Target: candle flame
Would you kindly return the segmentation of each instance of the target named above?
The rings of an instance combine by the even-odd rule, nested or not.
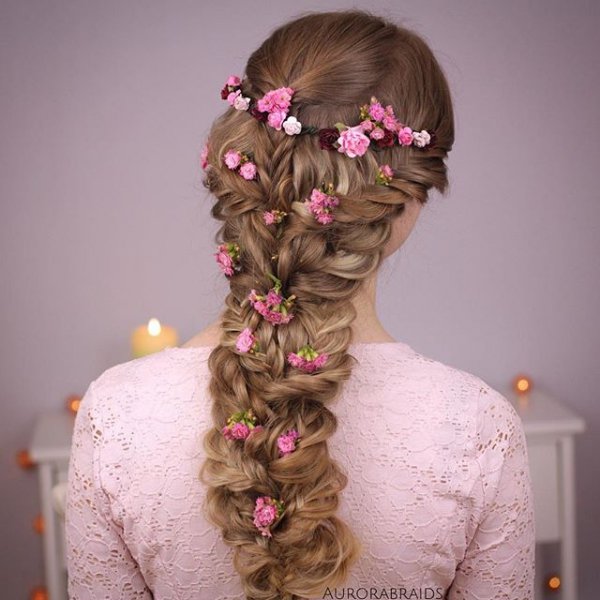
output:
[[[161,325],[159,320],[155,318],[151,318],[148,323],[148,328],[147,326],[148,331],[151,336],[158,336],[161,332]]]

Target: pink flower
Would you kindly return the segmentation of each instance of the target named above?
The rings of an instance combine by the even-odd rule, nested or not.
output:
[[[384,164],[380,166],[382,173],[382,174],[387,177],[393,177],[393,170],[389,165],[385,164]]]
[[[252,351],[256,343],[256,339],[251,329],[250,328],[246,328],[238,335],[236,343],[236,347],[238,351],[244,353]]]
[[[249,97],[245,97],[240,94],[234,99],[233,106],[236,110],[240,110],[244,111],[248,110],[250,102],[250,98]]]
[[[280,304],[283,300],[283,297],[278,293],[275,290],[271,289],[267,294],[266,301],[268,305],[272,306],[276,306]]]
[[[271,93],[267,93],[262,98],[258,100],[257,105],[259,112],[269,112],[273,109],[274,105],[274,101]]]
[[[267,120],[269,125],[277,130],[281,130],[283,121],[286,120],[287,112],[282,110],[275,110],[270,112]]]
[[[226,84],[232,86],[236,86],[240,85],[241,81],[239,77],[234,75],[231,75],[227,80]]]
[[[393,169],[387,164],[384,164],[379,166],[378,170],[375,177],[375,183],[388,186],[394,175]]]
[[[224,437],[229,440],[242,440],[247,438],[250,434],[252,430],[256,428],[256,418],[251,408],[245,411],[234,413],[227,419],[227,424],[221,431]]]
[[[239,172],[242,177],[247,180],[251,180],[255,178],[257,171],[256,166],[253,162],[249,161],[244,163],[239,167]]]
[[[275,284],[269,291],[266,296],[257,293],[255,289],[252,289],[248,296],[248,299],[255,310],[265,318],[269,322],[276,324],[288,323],[292,319],[294,315],[289,312],[296,296],[292,295],[285,299],[281,293],[281,281],[271,274],[270,277],[274,280]]]
[[[228,94],[227,98],[227,102],[232,106],[233,106],[235,102],[237,97],[241,95],[241,90],[239,89]]]
[[[253,523],[261,533],[264,536],[272,537],[269,527],[281,516],[284,510],[284,505],[282,501],[273,498],[269,496],[261,496],[256,499],[255,504],[255,508],[253,514]]]
[[[234,265],[233,261],[229,254],[225,251],[222,250],[215,254],[217,262],[223,272],[227,276],[232,276],[234,273],[233,265]]]
[[[372,102],[368,110],[370,117],[376,121],[382,121],[385,115],[384,107],[378,102]]]
[[[263,316],[265,316],[269,311],[267,305],[264,301],[260,300],[256,300],[253,305],[253,307],[257,312]]]
[[[285,299],[281,293],[281,281],[270,273],[270,276],[276,284],[268,291],[266,296],[261,294],[257,294],[255,289],[252,289],[248,295],[248,299],[254,310],[264,317],[268,322],[278,325],[282,323],[289,323],[295,315],[289,312],[296,296],[293,294]]]
[[[312,364],[313,365],[315,369],[321,368],[326,363],[328,359],[328,355],[324,353],[320,353],[317,357],[313,359]]]
[[[200,154],[200,163],[202,168],[205,169],[208,165],[208,143],[206,143],[203,148]]]
[[[294,92],[292,88],[287,87],[283,87],[277,89],[272,92],[275,104],[280,108],[285,109],[289,108]]]
[[[290,352],[287,357],[288,362],[293,366],[297,368],[302,368],[305,362],[305,359],[298,355],[294,353]]]
[[[287,212],[276,209],[269,211],[263,211],[263,217],[266,224],[269,225],[282,222],[283,218],[287,216]]]
[[[396,131],[398,128],[398,122],[397,120],[394,116],[390,116],[386,115],[383,120],[383,124],[385,128],[391,131]]]
[[[404,127],[398,131],[398,138],[401,144],[405,146],[411,145],[413,141],[413,133],[411,127]]]
[[[383,129],[379,127],[375,127],[371,132],[370,134],[370,138],[373,139],[377,140],[383,138],[385,134]]]
[[[385,107],[385,115],[383,118],[383,124],[385,128],[391,131],[397,131],[399,124],[398,120],[395,116],[393,108],[390,104]]]
[[[327,361],[329,356],[325,353],[319,354],[309,345],[305,345],[296,353],[290,352],[287,356],[288,362],[293,366],[308,373],[311,373],[324,366]]]
[[[326,213],[322,213],[315,216],[316,220],[321,224],[327,225],[333,222],[334,218],[333,214],[332,214],[328,212]]]
[[[282,456],[292,453],[296,448],[296,441],[299,436],[298,430],[293,429],[288,431],[284,434],[280,435],[277,440],[277,443],[280,454]]]
[[[277,325],[282,324],[286,324],[290,322],[294,315],[290,313],[286,314],[273,310],[269,309],[265,307],[263,311],[258,311],[263,317],[267,321],[273,324]]]
[[[345,154],[349,157],[353,158],[357,156],[361,156],[365,154],[369,146],[370,142],[369,138],[363,133],[360,125],[356,126],[350,127],[342,131],[338,139],[339,144],[338,151]]]
[[[238,263],[240,256],[240,248],[238,244],[234,242],[230,242],[221,244],[217,247],[217,251],[214,255],[218,264],[226,276],[232,276],[234,273],[234,269],[239,267]]]
[[[339,205],[339,199],[335,196],[329,193],[324,192],[318,188],[313,188],[310,199],[305,201],[306,204],[309,211],[313,213],[317,221],[322,224],[328,224],[332,222],[334,218],[331,212],[332,209]],[[327,191],[333,191],[332,189]]]
[[[373,122],[373,121],[366,119],[367,120],[363,120],[360,124],[361,127],[364,132],[368,132],[372,131],[375,126]]]
[[[250,428],[246,424],[239,422],[233,425],[231,429],[231,435],[233,439],[243,439],[247,438],[250,433]]]
[[[262,112],[269,112],[274,109],[278,109],[285,110],[289,108],[294,91],[292,88],[286,87],[281,87],[267,92],[262,98],[258,100],[258,109]]]
[[[228,168],[235,171],[240,164],[242,157],[241,153],[232,149],[230,149],[224,156],[224,161]]]
[[[273,505],[265,504],[263,501],[263,504],[259,506],[257,505],[257,509],[255,513],[255,524],[259,527],[264,527],[269,525],[275,520],[276,516],[276,509]]]
[[[267,120],[268,124],[277,130],[281,130],[283,122],[285,121],[288,113],[294,91],[292,88],[284,87],[267,92],[257,103],[257,108],[260,113],[268,113]],[[286,129],[286,133],[292,135],[297,133],[298,124],[295,124],[293,120]]]

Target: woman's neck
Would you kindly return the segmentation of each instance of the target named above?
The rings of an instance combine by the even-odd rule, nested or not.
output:
[[[392,342],[396,341],[385,329],[377,316],[376,303],[377,273],[375,273],[365,280],[359,291],[352,301],[356,311],[356,318],[352,325],[353,337],[353,342],[384,342],[388,341]]]

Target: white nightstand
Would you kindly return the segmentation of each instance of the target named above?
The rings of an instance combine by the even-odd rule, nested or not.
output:
[[[506,389],[502,392],[511,402],[521,417],[527,441],[534,498],[536,538],[537,543],[560,541],[561,545],[561,600],[577,600],[574,459],[574,435],[585,430],[584,421],[556,400],[543,392],[535,389],[526,396],[518,396]],[[67,577],[65,551],[63,508],[55,495],[66,482],[74,419],[74,415],[64,410],[60,412],[43,415],[37,421],[29,451],[33,460],[38,464],[42,510],[45,523],[44,548],[46,583],[50,600],[67,600]],[[545,597],[541,569],[537,568],[536,599],[541,600]]]
[[[586,425],[582,419],[565,406],[543,391],[533,389],[525,395],[517,395],[514,391],[500,390],[511,402],[521,417],[527,442],[534,501],[536,537],[536,543],[560,542],[561,564],[559,572],[561,577],[560,600],[577,600],[576,518],[574,444],[574,435],[584,431]],[[543,578],[545,574],[536,552],[536,599],[540,600],[546,597]],[[553,592],[551,598],[558,598]]]
[[[49,600],[67,600],[67,576],[65,550],[64,519],[64,504],[61,505],[59,493],[66,485],[71,442],[75,415],[67,410],[40,416],[37,420],[29,450],[32,460],[37,463],[44,528],[43,541],[46,584]]]

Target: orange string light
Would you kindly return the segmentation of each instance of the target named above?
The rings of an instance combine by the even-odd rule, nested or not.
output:
[[[76,414],[79,408],[81,401],[81,396],[74,394],[67,396],[66,403],[67,409]]]
[[[526,394],[531,391],[533,386],[533,382],[531,378],[523,374],[518,374],[513,380],[513,387],[514,391],[518,394]]]
[[[40,535],[44,533],[45,528],[45,524],[44,519],[42,514],[39,514],[34,518],[33,523],[33,529]]]
[[[37,587],[33,588],[30,594],[30,600],[48,600],[48,593],[45,587],[43,586],[35,586]]]
[[[560,589],[561,584],[561,580],[559,576],[557,575],[553,575],[548,578],[547,583],[547,587],[552,590],[554,591]]]
[[[34,467],[36,463],[32,459],[28,450],[23,448],[22,450],[18,451],[16,455],[16,459],[17,463],[21,468],[26,469],[30,469]]]

